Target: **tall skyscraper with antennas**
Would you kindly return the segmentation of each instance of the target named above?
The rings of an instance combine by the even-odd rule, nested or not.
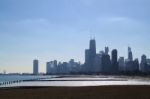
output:
[[[89,49],[86,49],[85,52],[85,64],[87,68],[87,70],[85,71],[89,72],[87,73],[94,72],[93,68],[95,63],[96,51],[96,43],[95,39],[92,39],[90,40]]]

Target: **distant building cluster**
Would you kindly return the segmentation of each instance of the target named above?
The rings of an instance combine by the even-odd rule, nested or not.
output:
[[[47,69],[46,73],[49,74],[68,74],[81,72],[80,69],[81,71],[81,66],[80,62],[75,62],[74,59],[72,59],[68,62],[65,62],[61,63],[60,61],[58,64],[56,60],[52,61],[46,63],[46,71]]]
[[[133,59],[133,56],[131,47],[128,47],[128,58],[126,59],[123,57],[119,57],[118,59],[118,53],[117,49],[113,49],[111,52],[111,57],[109,54],[109,47],[105,47],[105,50],[98,53],[96,53],[96,43],[95,39],[91,39],[90,42],[89,47],[90,48],[85,50],[85,62],[86,63],[82,64],[79,62],[75,62],[74,59],[72,59],[68,62],[59,62],[56,60],[47,62],[46,65],[46,74],[54,74],[52,75],[61,74],[141,74],[143,73],[150,74],[150,59],[147,58],[146,55],[142,55],[141,58],[141,62],[139,62],[138,58]],[[33,63],[33,74],[38,74],[38,60],[34,60]]]

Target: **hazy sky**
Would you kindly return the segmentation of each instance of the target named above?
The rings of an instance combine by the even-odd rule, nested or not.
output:
[[[32,72],[32,63],[33,59],[39,59],[40,63],[40,71],[45,73],[45,67],[46,61],[48,61],[56,59],[60,61],[67,61],[72,58],[78,61],[84,62],[84,50],[89,47],[90,36],[95,36],[96,41],[97,45],[97,52],[104,49],[105,46],[109,46],[111,51],[113,48],[117,48],[119,56],[125,56],[127,59],[127,48],[129,44],[132,48],[134,58],[139,57],[144,53],[150,58],[150,0],[0,0],[0,71],[1,73],[4,69],[8,72]]]

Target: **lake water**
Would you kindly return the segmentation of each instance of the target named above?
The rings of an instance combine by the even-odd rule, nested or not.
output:
[[[41,78],[54,77],[52,76],[36,76],[32,75],[34,76],[30,75],[0,75],[0,82],[11,81],[22,80],[35,79]]]
[[[89,86],[98,86],[115,85],[150,85],[150,80],[149,78],[137,77],[118,76],[33,76],[13,75],[6,75],[4,76],[0,76],[0,83],[1,83],[0,87],[11,87],[28,86],[61,86],[72,87]],[[10,83],[5,83],[5,82],[9,82]],[[11,82],[14,81],[16,82]]]

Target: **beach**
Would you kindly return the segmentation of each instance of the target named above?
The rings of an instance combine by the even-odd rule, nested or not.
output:
[[[124,86],[119,85],[117,86],[101,86],[77,87],[23,87],[5,88],[1,88],[0,91],[0,99],[150,99],[150,86],[148,85],[122,85]]]

